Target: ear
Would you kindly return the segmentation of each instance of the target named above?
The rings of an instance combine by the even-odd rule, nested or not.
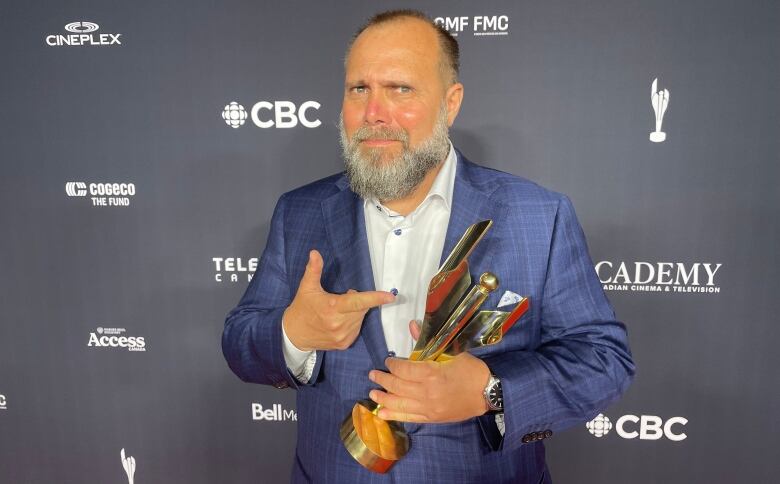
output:
[[[460,83],[455,83],[446,90],[445,97],[445,101],[447,109],[447,120],[448,128],[452,126],[458,114],[463,98],[464,86]]]

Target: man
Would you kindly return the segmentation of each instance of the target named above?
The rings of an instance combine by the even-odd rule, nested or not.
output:
[[[590,419],[626,389],[634,370],[623,325],[616,320],[593,269],[582,232],[568,199],[520,178],[474,165],[452,148],[447,135],[463,100],[463,87],[458,81],[458,48],[455,39],[417,11],[394,11],[375,16],[355,37],[347,53],[341,132],[346,171],[282,195],[276,207],[266,248],[251,284],[237,307],[227,317],[222,349],[232,370],[245,381],[297,389],[298,435],[293,482],[529,482],[550,482],[541,440],[564,428]],[[491,218],[495,225],[469,258],[471,273],[496,272],[501,285],[483,306],[495,309],[504,290],[530,296],[532,310],[506,334],[503,341],[443,363],[406,361],[420,328],[413,321],[423,317],[427,283],[469,224]],[[356,401],[368,396],[384,406],[379,417],[406,422],[412,449],[385,475],[370,473],[350,457],[339,439],[338,428]],[[503,402],[488,397],[503,393]]]

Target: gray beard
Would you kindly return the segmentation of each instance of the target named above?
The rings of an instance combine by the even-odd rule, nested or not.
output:
[[[386,127],[371,128],[366,126],[358,128],[354,133],[351,140],[347,137],[341,115],[339,122],[340,138],[346,170],[346,175],[353,191],[365,199],[376,199],[380,201],[398,200],[407,197],[423,180],[428,172],[442,162],[449,152],[449,144],[446,106],[442,104],[431,136],[415,148],[408,148],[408,135],[401,129]],[[383,150],[379,148],[365,150],[365,157],[360,153],[360,142],[367,139],[400,140],[403,145],[403,152],[393,159],[383,162],[381,158]]]

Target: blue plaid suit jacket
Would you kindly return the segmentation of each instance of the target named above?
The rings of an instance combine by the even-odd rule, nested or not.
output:
[[[452,424],[406,425],[411,441],[411,451],[385,475],[371,473],[356,463],[343,447],[337,431],[356,400],[366,398],[373,385],[366,376],[372,368],[384,369],[387,350],[378,309],[368,311],[358,338],[347,351],[320,351],[310,383],[301,385],[287,370],[282,350],[281,315],[295,295],[311,249],[318,249],[325,262],[322,285],[328,292],[343,293],[349,289],[374,290],[374,286],[361,199],[351,191],[343,173],[329,177],[282,195],[275,210],[266,247],[247,292],[227,317],[222,343],[223,352],[230,367],[243,381],[297,389],[298,435],[292,482],[364,483],[527,483],[550,482],[541,440],[567,427],[588,421],[624,391],[635,373],[624,325],[618,322],[597,278],[582,231],[569,199],[519,177],[475,165],[458,154],[452,209],[442,258],[448,254],[467,227],[478,220],[493,219],[495,224],[469,258],[472,276],[489,270],[497,274],[501,287],[490,296],[484,307],[493,309],[506,289],[531,298],[531,309],[497,345],[474,351],[503,382],[506,433],[501,437],[491,415]]]

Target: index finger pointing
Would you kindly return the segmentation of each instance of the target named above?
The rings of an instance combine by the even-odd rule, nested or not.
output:
[[[362,312],[374,307],[393,302],[395,298],[392,293],[384,291],[367,291],[363,292],[351,292],[337,296],[336,310],[343,313],[352,312]]]

